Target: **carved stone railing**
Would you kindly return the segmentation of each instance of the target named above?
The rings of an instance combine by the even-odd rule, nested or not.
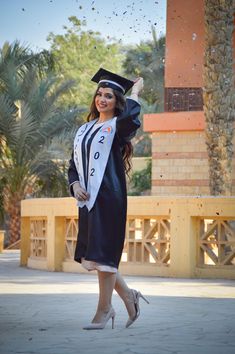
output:
[[[129,262],[134,263],[139,262],[145,264],[155,264],[159,266],[168,265],[170,261],[170,220],[163,217],[141,217],[129,216],[127,220],[126,237],[124,249],[122,259],[123,262]]]
[[[179,277],[210,277],[235,278],[235,197],[128,197],[128,211],[126,229],[126,238],[120,268],[122,274],[137,275],[149,275]],[[32,268],[46,269],[54,271],[70,271],[85,272],[81,265],[73,261],[74,252],[76,247],[78,228],[78,220],[76,202],[71,198],[59,198],[57,199],[32,199],[22,201],[21,263]]]
[[[71,217],[73,218],[66,217],[65,220],[65,260],[73,260],[76,244],[77,240],[78,228],[78,218]]]
[[[41,259],[45,259],[46,261],[47,253],[47,219],[45,218],[31,218],[30,221],[30,258],[35,259],[39,258]]]
[[[235,266],[235,223],[227,219],[217,219],[213,220],[203,219],[200,220],[199,248],[199,257],[198,261],[199,265],[220,266]]]

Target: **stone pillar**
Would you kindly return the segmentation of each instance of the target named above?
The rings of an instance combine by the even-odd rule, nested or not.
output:
[[[65,240],[66,232],[65,217],[56,217],[55,220],[55,233],[56,231],[55,240],[55,254],[54,265],[55,271],[62,271],[62,264],[64,260],[65,252]]]
[[[170,265],[172,277],[185,277],[190,278],[194,277],[197,255],[197,244],[198,224],[197,219],[191,217],[190,208],[190,199],[189,202],[189,208],[187,205],[187,200],[186,198],[181,202],[180,198],[174,202],[171,211],[171,251],[170,249],[171,257],[171,263]]]
[[[47,247],[47,269],[51,271],[61,271],[62,269],[62,263],[64,258],[65,238],[65,217],[58,217],[56,216],[52,213],[51,212],[47,219],[48,221],[48,225],[47,223],[48,228]]]
[[[30,217],[21,217],[21,238],[20,247],[21,251],[20,256],[20,265],[23,266],[27,266],[28,262],[28,259],[30,255]]]

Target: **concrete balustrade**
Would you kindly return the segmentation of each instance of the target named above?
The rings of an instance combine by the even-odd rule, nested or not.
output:
[[[144,197],[128,197],[128,214],[126,232],[126,240],[120,269],[123,274],[130,275],[147,275],[173,277],[226,278],[235,279],[235,197],[210,197],[182,196],[168,197],[148,196]],[[43,269],[51,271],[86,272],[79,264],[73,261],[74,250],[76,245],[77,227],[77,210],[76,201],[72,198],[52,198],[50,199],[30,199],[22,201],[21,236],[21,265],[37,269]]]

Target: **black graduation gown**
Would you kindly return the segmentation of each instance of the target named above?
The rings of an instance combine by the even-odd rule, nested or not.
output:
[[[93,207],[90,211],[85,207],[79,209],[79,225],[78,238],[74,257],[75,261],[81,263],[82,256],[87,260],[117,268],[120,261],[124,244],[126,222],[127,204],[127,199],[126,182],[122,154],[122,150],[124,143],[134,137],[136,131],[140,126],[140,122],[138,118],[140,111],[140,107],[139,103],[131,99],[126,99],[126,107],[123,113],[117,117],[116,126],[116,131],[101,185],[95,202]],[[78,175],[72,155],[69,166],[68,173],[69,184],[79,180]],[[71,185],[70,189],[71,195],[73,195],[73,190]]]

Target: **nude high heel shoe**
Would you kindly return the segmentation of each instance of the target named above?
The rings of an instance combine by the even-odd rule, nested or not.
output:
[[[126,328],[127,328],[134,323],[139,316],[140,314],[139,299],[142,298],[145,302],[149,304],[149,301],[141,294],[142,293],[133,289],[131,289],[133,297],[133,300],[136,312],[134,318],[129,318],[126,324]]]
[[[106,325],[110,318],[112,319],[112,329],[114,329],[114,321],[116,313],[115,312],[113,308],[111,307],[109,311],[104,318],[102,322],[98,323],[92,323],[82,328],[85,330],[89,330],[104,329]]]

